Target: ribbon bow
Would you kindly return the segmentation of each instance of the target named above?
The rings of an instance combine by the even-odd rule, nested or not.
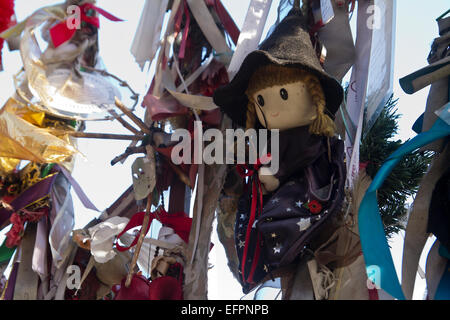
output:
[[[85,22],[94,26],[99,29],[100,25],[100,19],[95,15],[90,15],[91,12],[94,11],[108,19],[116,22],[123,21],[122,19],[118,18],[104,10],[90,3],[87,3],[80,6],[81,13],[79,18],[80,22]],[[65,43],[73,38],[78,28],[69,26],[68,20],[66,20],[50,28],[50,33],[52,41],[55,47],[56,48]]]

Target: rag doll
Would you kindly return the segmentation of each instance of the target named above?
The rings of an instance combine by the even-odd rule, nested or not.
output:
[[[295,7],[261,45],[247,56],[235,77],[229,84],[215,91],[214,102],[238,125],[247,128],[279,130],[279,153],[270,155],[279,157],[279,170],[273,173],[269,166],[254,165],[236,166],[242,177],[246,177],[247,187],[239,201],[235,227],[235,242],[240,263],[239,273],[244,292],[249,291],[264,280],[276,276],[278,271],[298,260],[306,253],[313,249],[312,245],[320,236],[327,221],[340,210],[344,194],[345,168],[343,161],[343,143],[334,136],[334,123],[332,118],[342,102],[343,92],[341,85],[324,71],[313,48],[301,11]]]

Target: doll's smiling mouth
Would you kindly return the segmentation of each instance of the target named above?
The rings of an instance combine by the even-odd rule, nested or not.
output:
[[[271,116],[274,117],[278,117],[280,113],[278,112],[276,113],[272,113]]]

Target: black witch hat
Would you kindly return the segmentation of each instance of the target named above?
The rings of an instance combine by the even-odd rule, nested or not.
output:
[[[339,82],[334,78],[325,72],[320,63],[312,44],[303,14],[299,8],[294,7],[284,19],[279,24],[268,38],[260,45],[258,50],[251,52],[244,60],[239,71],[229,84],[216,90],[213,98],[216,105],[236,123],[245,127],[248,99],[245,93],[247,89],[249,81],[255,70],[263,65],[272,64],[289,67],[295,67],[304,69],[317,76],[320,81],[323,88],[326,100],[326,111],[330,116],[334,116],[340,105],[343,99],[343,89]]]

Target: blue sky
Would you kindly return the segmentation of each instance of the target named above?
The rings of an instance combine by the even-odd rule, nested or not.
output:
[[[427,1],[411,0],[397,0],[395,60],[394,67],[394,94],[399,100],[398,108],[403,117],[399,120],[400,130],[399,135],[402,140],[415,135],[410,128],[419,115],[424,111],[429,88],[425,88],[413,95],[405,95],[398,84],[398,79],[426,65],[426,61],[432,41],[437,35],[437,25],[435,19],[449,8],[449,0],[431,0]],[[100,54],[108,71],[126,80],[143,98],[152,76],[152,68],[141,71],[130,53],[130,48],[145,0],[97,0],[99,6],[125,20],[124,22],[111,22],[101,17],[100,46]],[[129,143],[121,142],[79,139],[78,148],[86,156],[78,159],[73,173],[77,180],[99,209],[106,209],[132,184],[131,171],[132,156],[126,163],[110,167],[110,161],[125,150]],[[216,266],[210,273],[210,298],[239,299],[242,295],[236,281],[232,279],[220,248],[216,246],[209,261]],[[12,75],[18,71],[22,64],[18,52],[9,53],[5,47],[3,54],[5,71],[0,74],[0,104],[4,103],[13,92]],[[19,22],[40,7],[61,2],[49,0],[34,1],[16,0],[16,11]],[[240,28],[242,26],[250,0],[222,0]],[[86,131],[95,132],[128,133],[120,124],[108,122],[88,122]],[[83,208],[75,197],[75,208],[77,213],[76,227],[81,227],[97,214]],[[274,0],[266,27],[266,32],[275,20],[278,1]],[[401,253],[402,239],[398,238],[393,246],[397,257]],[[415,297],[421,299],[423,291],[422,285]],[[139,116],[143,116],[144,110],[138,106],[136,111]]]

